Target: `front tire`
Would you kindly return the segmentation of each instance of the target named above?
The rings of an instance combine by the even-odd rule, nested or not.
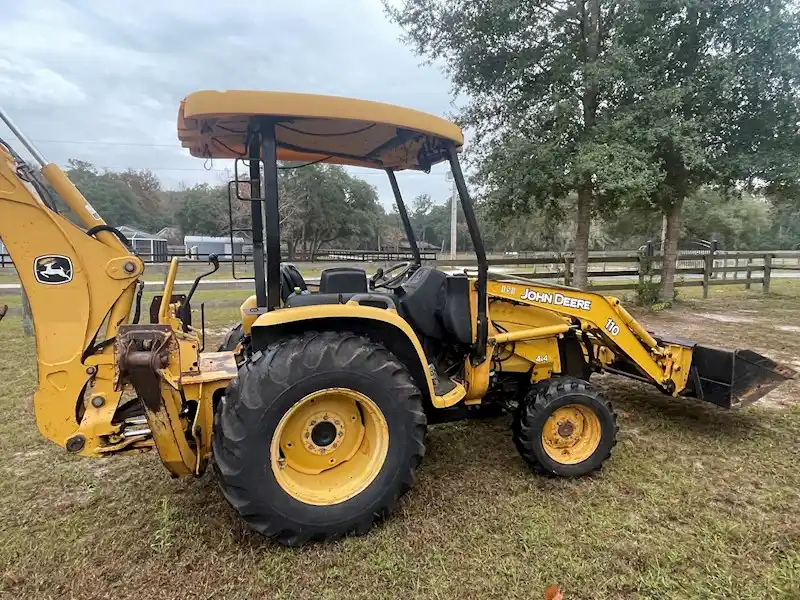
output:
[[[423,458],[426,421],[422,406],[422,396],[405,367],[381,345],[349,332],[311,332],[278,342],[243,364],[218,406],[214,422],[213,451],[222,493],[251,528],[285,545],[297,546],[311,540],[332,540],[352,533],[362,534],[393,511],[399,497],[413,485],[416,469]]]
[[[513,426],[513,438],[516,446],[521,455],[536,473],[566,477],[579,477],[600,469],[616,443],[617,426],[616,417],[611,404],[598,389],[586,381],[571,377],[559,377],[531,389],[520,407]]]

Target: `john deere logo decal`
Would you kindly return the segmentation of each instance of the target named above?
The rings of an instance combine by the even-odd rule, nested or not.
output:
[[[43,284],[52,285],[64,284],[70,282],[73,277],[73,266],[70,258],[62,255],[47,255],[36,258],[34,264],[34,272],[37,281]]]

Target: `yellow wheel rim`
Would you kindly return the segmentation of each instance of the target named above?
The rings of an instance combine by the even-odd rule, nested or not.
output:
[[[315,505],[331,505],[343,502],[359,494],[371,484],[382,468],[388,452],[389,430],[385,417],[379,407],[364,394],[347,388],[327,388],[308,395],[299,401],[283,416],[274,432],[270,448],[271,467],[276,480],[283,490],[299,501]]]
[[[550,415],[545,424],[542,434],[542,441],[544,449],[550,458],[562,464],[577,464],[589,458],[597,449],[600,443],[602,430],[599,418],[593,410],[585,405],[571,404],[558,408]]]

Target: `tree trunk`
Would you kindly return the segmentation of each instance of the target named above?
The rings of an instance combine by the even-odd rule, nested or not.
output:
[[[295,256],[296,240],[292,239],[287,239],[287,261],[293,261]]]
[[[599,96],[599,90],[594,78],[590,73],[589,67],[598,60],[600,49],[600,0],[590,0],[582,8],[582,23],[585,58],[583,77],[584,90],[582,97],[584,132],[590,136],[595,125]],[[575,243],[575,252],[573,285],[582,289],[587,287],[589,240],[593,199],[593,188],[591,179],[588,174],[578,189],[577,217]]]
[[[667,209],[666,218],[665,248],[662,266],[661,285],[659,299],[663,302],[671,303],[674,299],[674,281],[677,264],[678,248],[680,235],[682,206],[684,199],[681,197],[676,199]]]
[[[574,266],[573,285],[582,289],[587,288],[588,280],[587,276],[588,268],[589,240],[591,217],[592,195],[591,186],[590,182],[580,187],[578,191],[577,214],[577,218],[575,242],[575,255]]]

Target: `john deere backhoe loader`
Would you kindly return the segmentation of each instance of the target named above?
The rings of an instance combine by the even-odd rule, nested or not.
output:
[[[10,252],[31,305],[35,325],[39,380],[33,403],[41,434],[73,453],[93,457],[155,449],[172,476],[201,475],[212,457],[223,493],[250,527],[286,545],[362,532],[392,512],[399,497],[410,488],[423,455],[427,423],[463,417],[493,407],[513,412],[513,438],[523,458],[539,473],[571,477],[598,470],[613,448],[618,426],[610,403],[590,381],[591,373],[606,371],[645,381],[664,394],[690,396],[728,408],[751,403],[792,373],[755,352],[715,350],[684,341],[656,338],[633,319],[614,297],[491,273],[458,158],[463,133],[450,122],[420,112],[373,102],[300,94],[245,91],[191,93],[179,106],[178,137],[191,154],[200,158],[233,159],[248,166],[247,177],[232,184],[233,200],[247,202],[251,210],[256,293],[242,303],[240,321],[219,352],[204,352],[201,329],[192,326],[190,304],[197,285],[186,295],[173,294],[179,260],[173,259],[162,292],[142,320],[142,264],[119,231],[105,222],[55,164],[48,164],[3,111],[0,115],[39,165],[30,168],[4,141],[0,146],[0,236]],[[362,269],[340,268],[323,271],[318,290],[311,293],[298,270],[280,263],[278,161],[292,168],[323,161],[385,170],[409,240],[412,259],[369,277]],[[443,160],[450,163],[477,259],[477,271],[452,275],[423,264],[394,173],[406,169],[426,171]],[[57,212],[53,191],[69,206],[72,221]]]

